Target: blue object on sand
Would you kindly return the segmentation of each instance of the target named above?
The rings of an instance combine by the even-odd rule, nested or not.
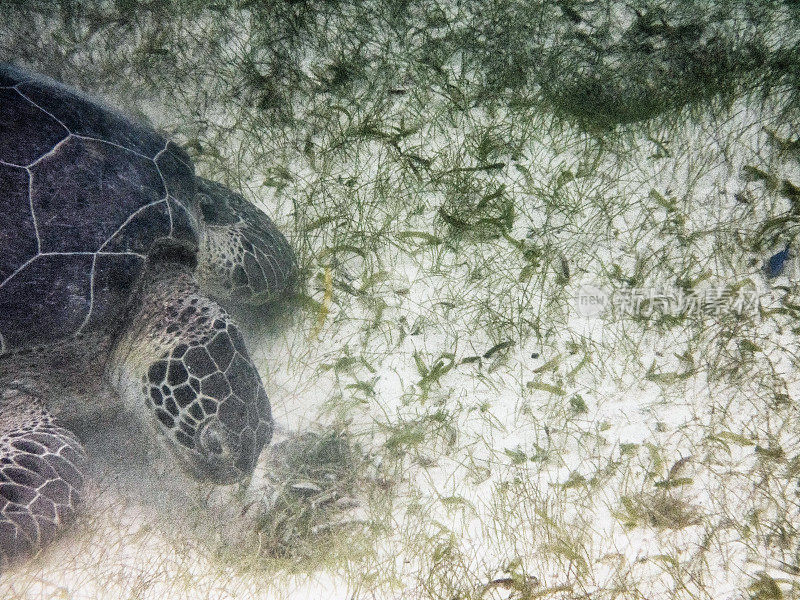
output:
[[[768,277],[773,278],[781,274],[784,270],[785,264],[790,257],[789,244],[787,244],[785,249],[773,255],[765,262],[764,269]]]

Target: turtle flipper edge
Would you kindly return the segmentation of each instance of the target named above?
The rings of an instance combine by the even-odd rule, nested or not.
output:
[[[86,457],[83,447],[71,432],[59,426],[34,394],[15,388],[0,389],[0,565],[4,566],[19,559],[29,557],[48,544],[73,520],[83,486]]]

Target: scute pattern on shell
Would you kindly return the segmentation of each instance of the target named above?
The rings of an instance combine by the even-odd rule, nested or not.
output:
[[[16,348],[51,342],[110,323],[120,311],[142,271],[148,253],[159,239],[171,238],[188,248],[197,249],[197,222],[192,208],[195,180],[191,159],[180,147],[113,110],[65,86],[6,64],[0,64],[0,213],[4,218],[0,226],[0,355]]]

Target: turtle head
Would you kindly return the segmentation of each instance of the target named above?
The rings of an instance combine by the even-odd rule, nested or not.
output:
[[[168,355],[150,364],[143,379],[146,406],[151,410],[157,427],[184,469],[195,478],[221,484],[233,483],[251,474],[261,450],[271,434],[272,424],[269,403],[258,373],[252,363],[236,326],[218,317],[211,324],[213,334],[174,345]]]
[[[294,254],[286,239],[278,230],[269,217],[242,197],[223,185],[197,177],[195,199],[196,211],[200,218],[200,247],[198,255],[197,276],[202,287],[218,299],[253,305],[268,303],[292,286],[296,278],[297,270]]]
[[[111,382],[120,390],[124,403],[144,421],[153,424],[162,446],[166,446],[180,467],[195,478],[221,484],[233,483],[251,474],[261,451],[272,435],[272,418],[268,399],[240,332],[229,316],[217,303],[201,294],[191,270],[180,264],[162,263],[145,272],[141,294],[124,332],[118,338],[108,366]]]

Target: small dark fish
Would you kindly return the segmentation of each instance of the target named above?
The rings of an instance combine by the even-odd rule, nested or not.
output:
[[[785,264],[790,257],[789,244],[787,244],[785,249],[771,256],[765,263],[763,269],[769,278],[774,278],[781,274],[785,268]]]

